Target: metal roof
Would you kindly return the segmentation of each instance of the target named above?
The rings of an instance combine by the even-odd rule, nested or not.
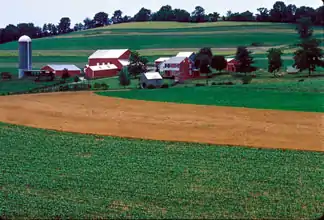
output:
[[[94,71],[107,70],[118,69],[116,65],[112,64],[101,64],[103,65],[89,66],[90,69]]]
[[[229,62],[235,59],[233,58],[226,58],[226,61]]]
[[[164,64],[179,64],[188,57],[173,57],[168,60],[164,62],[166,63]]]
[[[118,60],[123,66],[128,66],[130,64],[129,60],[120,60],[122,59]]]
[[[147,73],[143,73],[148,80],[155,79],[163,79],[161,75],[159,74],[161,73],[155,72],[145,72]]]
[[[188,58],[194,54],[194,52],[180,52],[175,56],[178,57],[187,57]]]
[[[20,37],[18,41],[19,42],[31,42],[32,41],[30,37],[26,35],[24,35]]]
[[[169,57],[161,57],[156,60],[154,61],[157,62],[163,62],[168,60],[169,59],[171,58]]]
[[[92,54],[89,58],[90,59],[108,58],[120,58],[124,53],[128,51],[128,49],[113,49],[109,50],[98,50]]]
[[[74,65],[70,64],[48,64],[50,65],[46,65],[48,66],[54,70],[55,71],[61,71],[65,69],[67,69],[71,71],[80,71],[81,69]]]

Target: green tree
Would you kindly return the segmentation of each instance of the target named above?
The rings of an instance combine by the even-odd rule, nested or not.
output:
[[[128,68],[125,68],[125,67],[120,71],[119,76],[119,84],[125,88],[125,87],[130,85],[131,82],[129,73]]]
[[[121,10],[116,10],[114,13],[112,19],[114,24],[115,23],[121,23],[123,21],[122,12]]]
[[[192,21],[197,22],[205,22],[206,20],[205,10],[204,8],[200,6],[196,6],[194,11],[192,13]]]
[[[238,71],[238,72],[245,73],[246,76],[248,72],[252,72],[254,69],[251,65],[254,63],[253,58],[251,55],[252,52],[247,49],[247,48],[243,46],[239,46],[237,49],[236,55],[235,58],[239,63],[237,67]]]
[[[282,66],[283,64],[283,60],[281,58],[282,53],[281,49],[277,48],[272,48],[267,51],[269,53],[267,54],[268,60],[268,70],[269,72],[274,74],[274,76],[276,76],[276,72],[278,72]]]
[[[71,30],[70,25],[71,27],[71,22],[70,18],[66,17],[65,17],[61,18],[61,19],[58,26],[58,32],[62,34],[63,33],[69,33]]]
[[[143,8],[140,9],[138,13],[134,16],[134,20],[138,22],[147,21],[149,21],[151,17],[151,10],[147,9],[143,7]]]
[[[227,62],[224,56],[216,55],[212,57],[211,63],[211,67],[216,70],[221,72],[223,70],[227,67]]]
[[[298,32],[301,39],[305,39],[309,38],[313,35],[312,22],[310,17],[305,17],[297,20],[298,24],[296,28],[296,29]]]
[[[310,76],[312,72],[314,72],[315,71],[317,66],[323,66],[323,61],[321,60],[324,56],[323,51],[320,47],[320,45],[321,41],[317,39],[313,38],[309,39],[304,39],[299,45],[298,43],[299,48],[294,54],[294,66],[301,70],[299,71],[307,70],[308,68],[309,76]]]
[[[70,73],[69,75],[68,69],[65,68],[63,71],[62,76],[61,77],[64,82],[66,82],[67,79],[70,78]]]
[[[100,27],[104,26],[108,24],[108,14],[104,12],[100,12],[96,14],[95,13],[94,19],[93,19],[95,23],[95,26]]]
[[[132,51],[129,60],[128,70],[131,75],[135,78],[137,78],[139,74],[143,73],[147,71],[147,66],[148,60],[144,57],[143,57],[136,51]]]

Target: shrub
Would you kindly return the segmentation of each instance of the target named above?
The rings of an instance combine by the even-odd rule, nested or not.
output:
[[[103,83],[101,85],[101,89],[104,90],[108,90],[109,86],[107,84]]]
[[[251,76],[243,76],[241,79],[242,83],[245,84],[250,84],[252,80],[253,77]]]
[[[197,87],[201,87],[206,85],[202,83],[198,83],[194,85]]]
[[[214,82],[212,82],[211,85],[218,85]]]
[[[80,80],[78,76],[75,76],[74,78],[74,82],[79,82]]]
[[[160,87],[163,88],[169,88],[169,84],[165,83]]]
[[[157,87],[155,86],[151,84],[150,84],[146,87],[149,89],[155,89]]]
[[[95,83],[93,87],[94,89],[99,90],[101,88],[101,84],[97,83]]]

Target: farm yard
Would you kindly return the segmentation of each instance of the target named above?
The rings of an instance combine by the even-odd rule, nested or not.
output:
[[[121,86],[118,77],[88,80],[91,86],[106,84],[106,89],[95,91],[61,92],[17,95],[7,95],[12,92],[28,91],[57,83],[58,79],[53,82],[36,82],[29,80],[18,80],[17,62],[18,58],[17,41],[0,45],[0,72],[13,72],[14,80],[0,80],[0,108],[0,140],[1,146],[0,177],[0,218],[130,218],[180,218],[263,219],[267,218],[314,219],[323,215],[324,197],[324,154],[324,68],[319,68],[309,77],[306,71],[296,74],[287,74],[285,69],[293,64],[294,44],[299,40],[293,24],[246,22],[184,23],[167,22],[141,22],[120,24],[45,38],[33,40],[33,67],[38,69],[50,63],[74,64],[82,70],[88,62],[88,57],[98,49],[128,48],[137,51],[153,65],[157,57],[174,56],[180,51],[198,51],[203,47],[211,47],[214,54],[234,58],[237,46],[246,45],[252,53],[257,69],[250,84],[243,85],[238,74],[214,70],[210,78],[190,79],[183,83],[175,85],[173,79],[164,79],[168,89],[138,89],[139,80],[132,78],[129,86]],[[283,50],[283,67],[275,78],[268,70],[267,49],[276,47]],[[324,41],[322,27],[315,27],[314,36]]]

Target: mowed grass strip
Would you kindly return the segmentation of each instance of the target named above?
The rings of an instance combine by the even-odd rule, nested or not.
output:
[[[203,87],[171,88],[171,89],[143,90],[104,92],[100,92],[97,94],[108,96],[132,99],[155,101],[170,102],[191,104],[210,105],[225,106],[242,107],[264,109],[291,110],[297,111],[324,112],[324,98],[323,93],[313,92],[297,92],[298,88],[291,87],[291,92],[281,86],[281,89],[274,86],[267,89],[265,85],[259,85],[255,88],[242,85],[236,85],[238,86],[226,87],[215,86]],[[321,84],[315,84],[317,87],[323,85],[323,80]]]
[[[56,217],[69,218],[200,218],[220,219],[241,218],[316,219],[322,214],[324,202],[323,167],[323,154],[314,152],[251,149],[247,148],[151,141],[71,134],[0,124],[1,159],[0,166],[0,216],[11,218],[52,218]]]

